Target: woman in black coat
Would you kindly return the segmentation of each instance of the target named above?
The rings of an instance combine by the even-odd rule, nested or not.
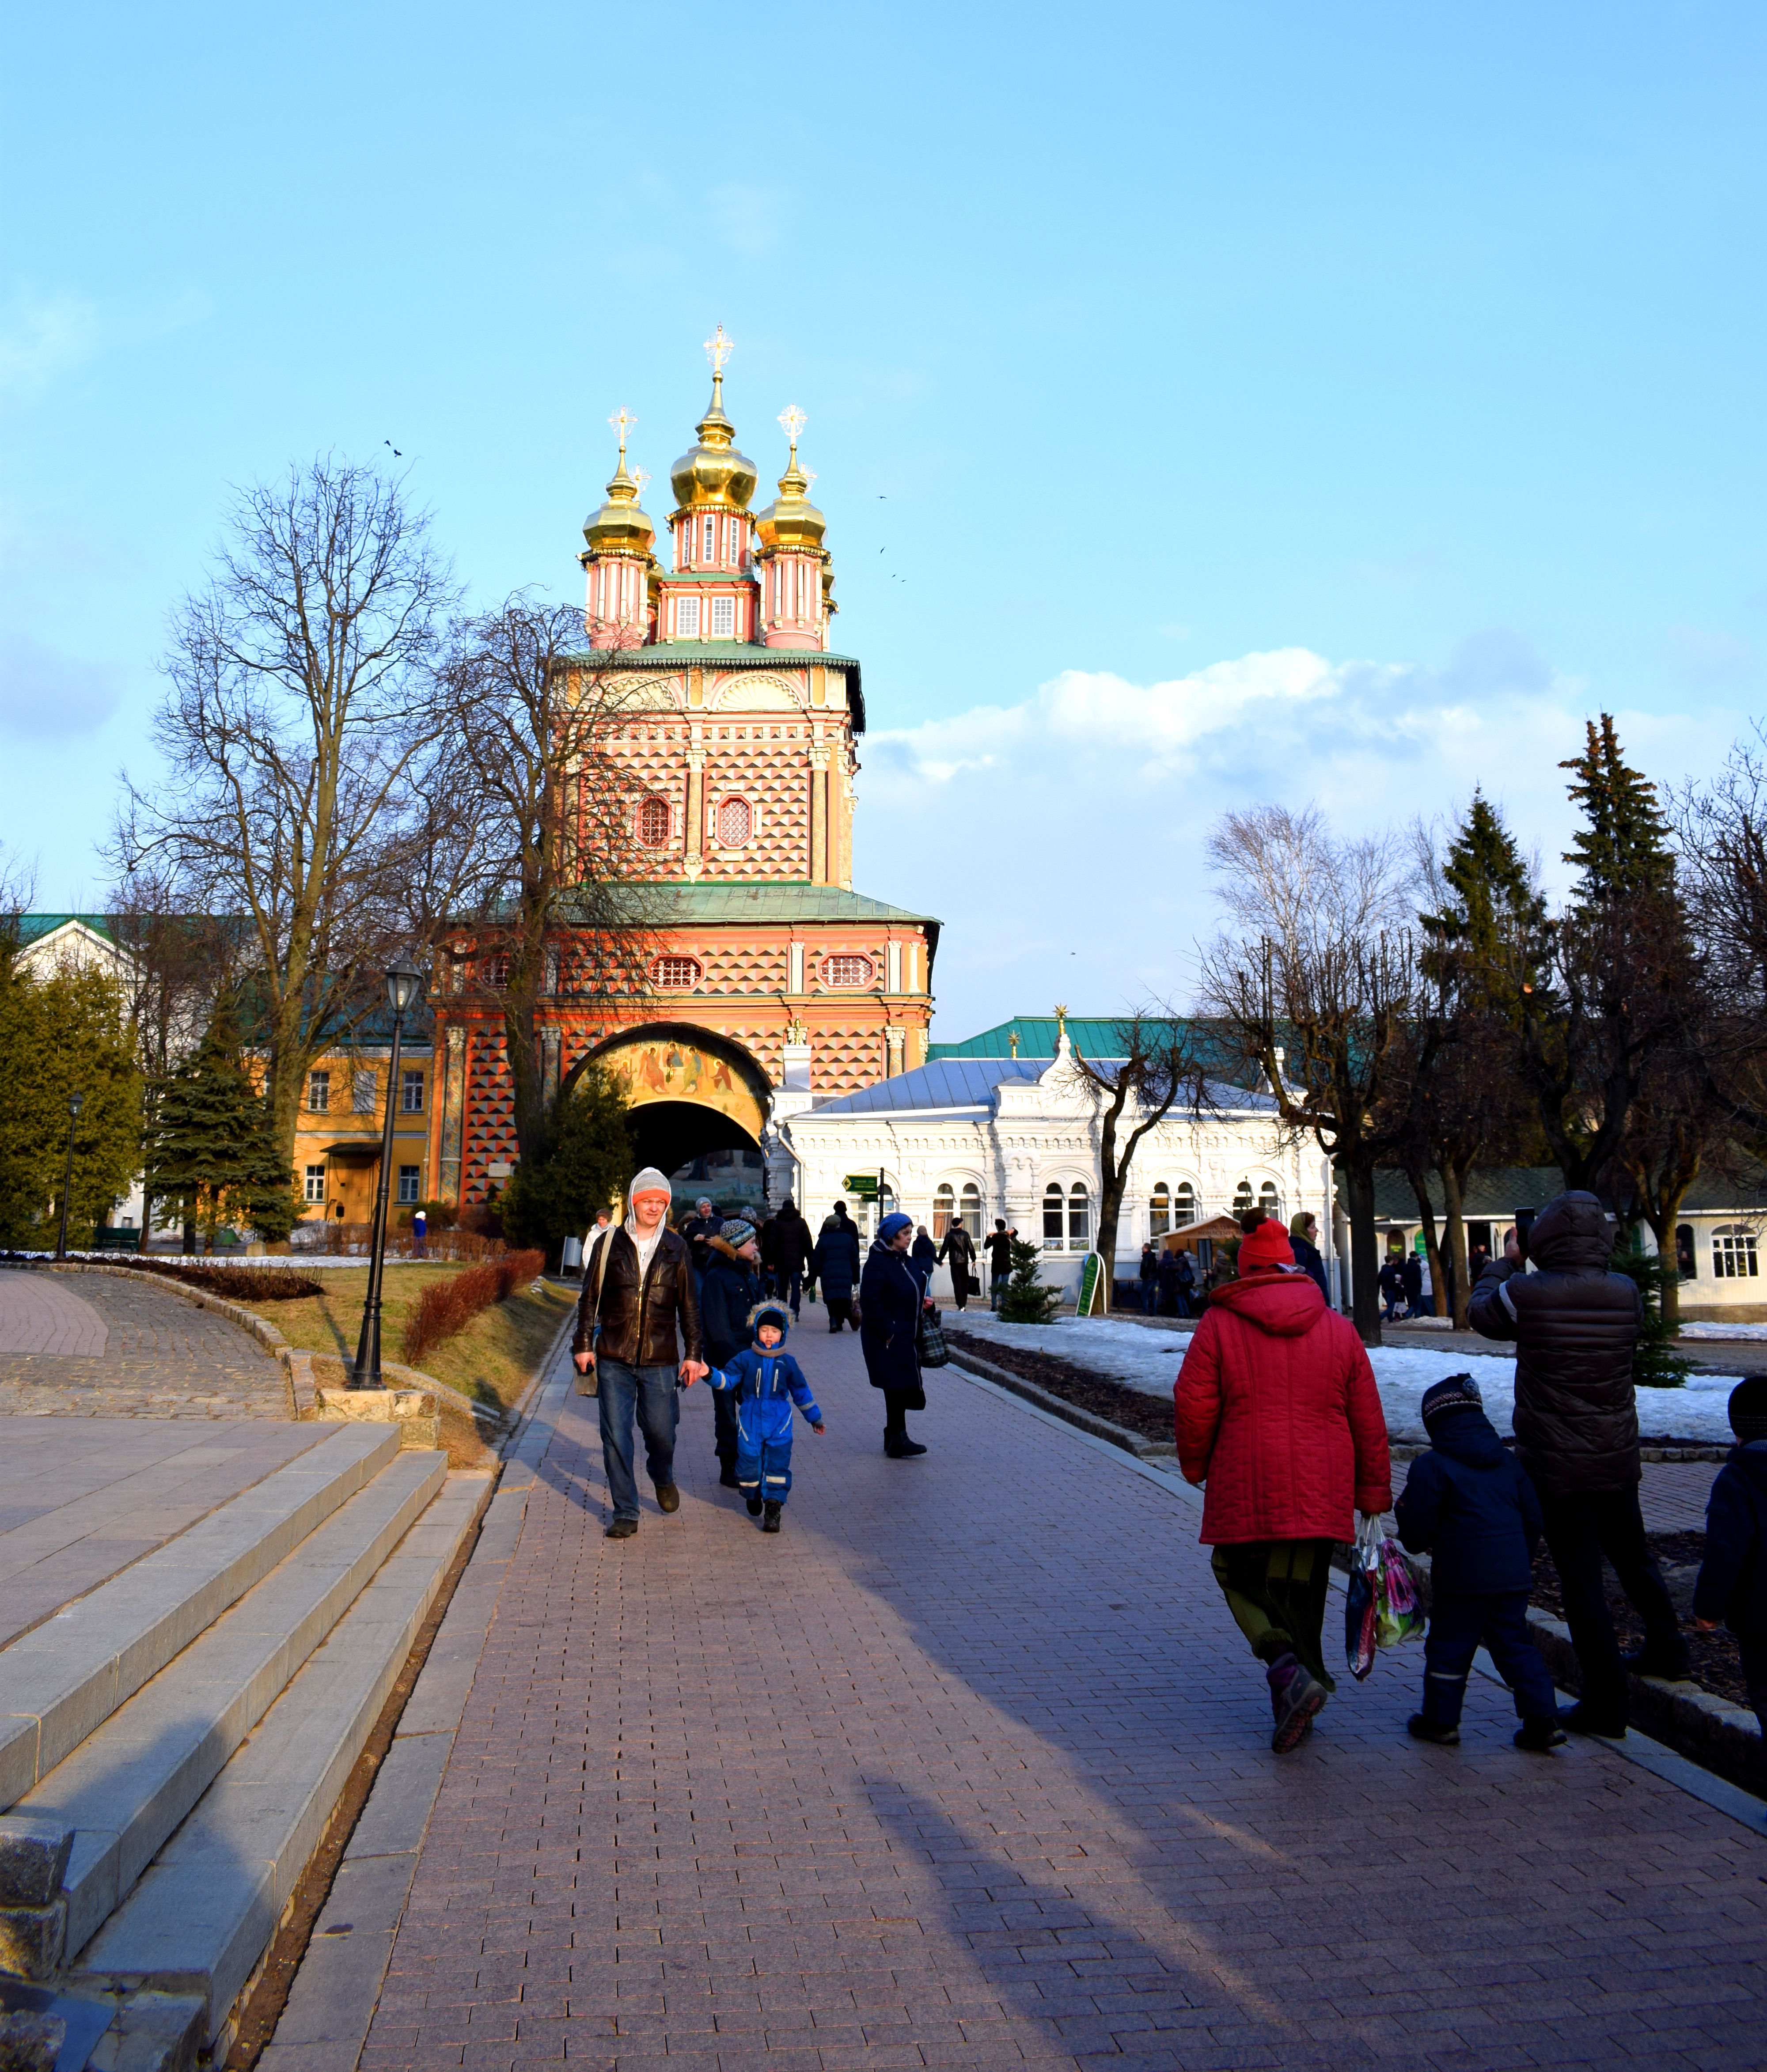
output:
[[[893,1459],[923,1454],[927,1449],[910,1440],[906,1426],[906,1412],[925,1408],[917,1348],[918,1326],[925,1296],[906,1253],[914,1233],[912,1220],[903,1214],[885,1216],[865,1261],[860,1290],[861,1346],[871,1385],[884,1392],[886,1405],[885,1453]]]
[[[813,1263],[828,1314],[830,1334],[838,1334],[844,1322],[851,1322],[851,1303],[860,1272],[860,1240],[857,1226],[844,1216],[843,1204],[825,1223],[817,1244]]]

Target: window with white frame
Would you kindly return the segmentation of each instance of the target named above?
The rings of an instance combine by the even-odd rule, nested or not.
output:
[[[418,1113],[423,1111],[425,1104],[425,1074],[421,1069],[406,1069],[401,1074],[401,1111],[406,1113]]]
[[[1259,1206],[1269,1218],[1280,1218],[1280,1200],[1278,1189],[1273,1182],[1267,1180],[1261,1183],[1259,1193]]]
[[[1716,1278],[1758,1277],[1757,1240],[1755,1231],[1744,1224],[1718,1226],[1712,1233],[1713,1272]]]
[[[1091,1246],[1091,1216],[1088,1190],[1083,1184],[1076,1182],[1070,1187],[1068,1198],[1068,1249],[1072,1252],[1086,1252]]]
[[[1090,1248],[1091,1218],[1089,1193],[1084,1184],[1076,1182],[1065,1190],[1059,1183],[1051,1182],[1046,1187],[1043,1212],[1044,1250],[1084,1252]]]
[[[304,1177],[304,1200],[309,1203],[323,1203],[326,1198],[326,1168],[323,1163],[306,1165]]]
[[[941,1182],[935,1191],[932,1221],[932,1235],[935,1241],[941,1243],[955,1215],[955,1192],[952,1183]]]
[[[717,808],[715,823],[717,839],[721,846],[731,849],[746,847],[752,837],[753,815],[747,800],[734,795],[723,800]]]
[[[420,1198],[421,1166],[415,1165],[401,1165],[398,1170],[397,1200],[400,1204],[406,1205],[415,1204]]]
[[[1149,1235],[1157,1238],[1167,1235],[1172,1228],[1172,1200],[1170,1187],[1162,1181],[1154,1186],[1149,1202]]]
[[[1181,1229],[1197,1221],[1198,1212],[1196,1191],[1193,1184],[1188,1182],[1181,1182],[1177,1185],[1173,1201],[1173,1229]]]
[[[329,1110],[330,1083],[331,1075],[328,1070],[313,1070],[309,1073],[307,1107],[310,1112],[323,1113]]]
[[[871,959],[861,954],[836,954],[824,958],[821,968],[823,983],[832,989],[854,989],[867,988],[873,983],[876,968]]]
[[[375,1112],[376,1100],[376,1073],[372,1068],[351,1071],[352,1111],[358,1114],[372,1114]]]
[[[701,965],[692,956],[664,956],[654,960],[651,967],[651,981],[658,988],[675,989],[690,989],[698,984],[701,973]]]
[[[703,553],[705,560],[710,561],[715,558],[717,519],[713,514],[707,514],[703,520]]]
[[[1050,1182],[1046,1188],[1043,1205],[1043,1248],[1045,1251],[1059,1251],[1064,1249],[1066,1234],[1066,1197],[1062,1188],[1058,1182]]]
[[[684,597],[677,599],[676,604],[676,633],[679,639],[697,639],[700,632],[700,602],[697,598]]]
[[[729,596],[718,596],[713,598],[710,604],[710,635],[713,638],[734,636],[735,625],[735,599]]]
[[[965,1182],[960,1190],[958,1207],[958,1220],[961,1222],[972,1240],[980,1246],[982,1232],[982,1202],[979,1187],[974,1182]]]

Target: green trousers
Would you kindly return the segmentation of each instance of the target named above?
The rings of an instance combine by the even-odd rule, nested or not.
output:
[[[1327,1539],[1223,1544],[1212,1550],[1211,1567],[1231,1614],[1258,1659],[1268,1664],[1288,1651],[1330,1692],[1336,1685],[1323,1663],[1321,1634],[1333,1543]]]

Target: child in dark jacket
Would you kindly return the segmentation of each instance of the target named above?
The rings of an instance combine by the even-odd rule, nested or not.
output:
[[[1706,1551],[1695,1585],[1693,1605],[1694,1623],[1703,1631],[1714,1630],[1721,1621],[1737,1637],[1748,1700],[1767,1737],[1767,1375],[1757,1375],[1741,1383],[1729,1396],[1728,1415],[1739,1443],[1713,1482],[1707,1507]]]
[[[720,1368],[713,1368],[706,1377],[713,1391],[730,1391],[734,1398],[737,1431],[735,1473],[750,1516],[764,1515],[762,1531],[775,1534],[781,1530],[781,1511],[791,1485],[792,1406],[795,1403],[820,1435],[826,1428],[796,1359],[779,1350],[790,1330],[790,1314],[783,1302],[770,1300],[756,1304],[747,1316],[754,1342]]]
[[[1440,1744],[1457,1744],[1465,1687],[1475,1651],[1482,1641],[1514,1693],[1521,1725],[1513,1739],[1519,1749],[1542,1753],[1564,1742],[1551,1677],[1527,1631],[1533,1550],[1543,1531],[1540,1505],[1528,1476],[1504,1447],[1483,1411],[1481,1395],[1469,1375],[1438,1382],[1424,1393],[1420,1410],[1432,1448],[1413,1462],[1395,1510],[1401,1540],[1408,1551],[1431,1552],[1432,1603],[1426,1642],[1424,1708],[1407,1721],[1413,1737]]]

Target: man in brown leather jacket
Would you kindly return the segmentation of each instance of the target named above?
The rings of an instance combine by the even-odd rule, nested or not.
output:
[[[676,1383],[688,1387],[705,1374],[697,1297],[688,1243],[666,1227],[672,1190],[665,1175],[648,1167],[633,1178],[627,1221],[606,1232],[586,1260],[572,1356],[579,1376],[595,1369],[604,1462],[614,1514],[605,1536],[620,1540],[636,1533],[639,1513],[634,1465],[635,1420],[645,1434],[647,1466],[661,1511],[676,1512],[680,1500],[673,1478],[673,1457],[679,1416]]]

